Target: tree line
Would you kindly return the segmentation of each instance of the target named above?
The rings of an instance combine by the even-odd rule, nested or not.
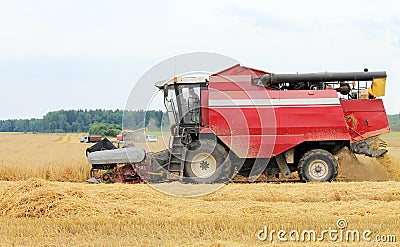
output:
[[[106,133],[115,133],[122,128],[121,124],[124,119],[125,126],[122,127],[133,130],[146,127],[151,131],[155,131],[159,129],[161,125],[169,125],[168,116],[161,111],[149,110],[151,111],[137,110],[133,111],[115,110],[107,110],[97,109],[95,110],[62,110],[49,112],[42,118],[20,119],[0,120],[0,132],[31,132],[35,133],[39,132],[46,133],[93,133],[97,132]],[[393,115],[388,115],[389,123],[392,131],[400,131],[400,113]]]
[[[160,128],[163,116],[163,112],[153,110],[149,111],[139,110],[132,111],[116,110],[107,110],[97,109],[95,110],[61,110],[49,112],[42,118],[20,119],[0,120],[0,132],[31,132],[35,133],[39,132],[44,133],[83,133],[88,132],[92,126],[92,133],[99,129],[104,130],[104,125],[109,129],[114,129],[113,131],[119,130],[122,128],[121,124],[124,119],[128,126],[123,126],[130,129],[136,129],[151,126]]]
[[[400,131],[400,113],[398,114],[392,115],[388,115],[388,119],[389,123],[390,126],[392,131]]]

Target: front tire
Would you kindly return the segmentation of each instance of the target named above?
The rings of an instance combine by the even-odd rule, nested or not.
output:
[[[184,170],[185,168],[185,181],[193,183],[227,183],[232,177],[234,171],[227,153],[223,146],[219,144],[212,140],[203,140],[189,150],[187,155]]]
[[[299,162],[298,169],[299,176],[301,181],[306,182],[330,182],[336,180],[338,173],[338,163],[334,156],[326,150],[320,149],[315,149],[308,152],[303,155]]]

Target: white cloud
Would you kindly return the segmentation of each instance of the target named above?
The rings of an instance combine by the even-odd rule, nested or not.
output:
[[[35,94],[44,97],[52,91],[46,85],[59,78],[72,77],[76,85],[88,83],[101,98],[109,95],[107,80],[116,79],[111,82],[120,86],[126,90],[132,88],[132,83],[149,67],[171,56],[186,52],[201,51],[217,52],[234,58],[247,65],[274,72],[341,71],[361,70],[365,67],[375,70],[388,70],[388,94],[385,98],[386,107],[390,113],[400,112],[396,92],[400,92],[400,72],[398,72],[400,52],[400,18],[398,12],[400,5],[399,1],[262,1],[165,1],[157,2],[135,1],[93,1],[11,1],[1,4],[0,27],[0,66],[5,66],[7,60],[19,61],[33,71],[36,62],[48,63],[57,69],[58,75],[47,77],[40,75],[24,76],[16,71],[12,81],[21,85],[36,82]],[[74,102],[67,96],[58,98],[57,107],[94,107],[97,103],[81,100],[83,90],[66,89],[66,95],[76,94]],[[35,105],[10,111],[2,107],[3,118],[13,113],[37,116]],[[97,74],[97,80],[91,80],[79,73],[77,69]],[[72,69],[63,62],[78,60],[79,67]],[[2,83],[2,91],[15,91],[15,87]],[[112,103],[97,102],[98,107],[112,107]],[[115,108],[123,106],[123,99],[115,101]],[[43,105],[43,109],[52,110],[52,106]],[[5,77],[0,74],[0,80],[5,82]],[[8,80],[13,72],[8,71]]]

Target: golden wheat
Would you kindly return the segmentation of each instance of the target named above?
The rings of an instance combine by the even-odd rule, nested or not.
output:
[[[0,133],[0,180],[6,180],[10,181],[23,180],[30,178],[38,178],[56,181],[69,181],[78,182],[85,181],[89,175],[89,172],[91,167],[88,163],[85,156],[85,149],[91,145],[79,143],[79,134],[33,134],[11,133]]]
[[[54,181],[84,182],[89,176],[91,166],[86,159],[85,152],[86,148],[94,144],[85,144],[79,142],[79,137],[84,134],[34,134],[12,133],[0,133],[0,180],[15,181],[36,178]],[[361,155],[351,155],[345,150],[337,155],[339,159],[340,169],[339,180],[344,181],[375,181],[400,180],[400,150],[399,146],[400,140],[389,136],[387,138],[391,146],[389,154],[380,159],[365,157]],[[142,147],[151,151],[158,151],[165,148],[166,143],[160,138],[159,143],[143,143]],[[298,179],[294,173],[293,178]],[[263,176],[259,178],[263,181]],[[167,137],[165,142],[168,142]]]
[[[0,245],[15,246],[211,246],[266,246],[269,242],[259,241],[255,234],[265,226],[278,230],[311,230],[320,231],[336,227],[337,219],[346,219],[349,229],[370,230],[375,234],[385,234],[396,235],[398,242],[400,237],[400,182],[391,181],[381,182],[340,182],[318,184],[314,183],[282,183],[230,184],[210,195],[194,198],[182,198],[165,195],[144,184],[131,185],[125,184],[103,184],[97,185],[82,183],[87,178],[90,167],[84,154],[85,149],[92,144],[79,144],[79,134],[19,134],[1,133],[0,138],[0,180],[16,180],[14,181],[0,181]],[[340,242],[335,243],[326,241],[312,245],[323,246],[331,244],[337,246],[364,246],[368,243]],[[289,242],[288,246],[309,246],[310,242]],[[396,148],[390,150],[396,163],[399,152]],[[81,183],[57,182],[52,181],[80,181]],[[376,162],[376,160],[367,159],[360,162]],[[280,244],[276,239],[272,244]],[[359,165],[355,171],[360,171]],[[173,187],[174,183],[166,185]],[[369,245],[376,246],[377,242]]]
[[[31,179],[26,181],[14,182],[0,182],[0,241],[12,245],[58,245],[69,246],[73,245],[130,246],[186,245],[199,246],[251,246],[268,244],[257,240],[256,233],[266,225],[271,229],[300,230],[310,229],[318,231],[336,227],[336,220],[341,219],[347,220],[349,229],[370,230],[375,234],[391,234],[400,236],[399,224],[400,190],[400,182],[340,182],[320,184],[268,184],[264,183],[250,184],[230,184],[213,194],[196,198],[182,198],[165,195],[144,184],[134,185],[119,184],[105,185],[95,185],[79,183],[62,183]],[[308,244],[303,242],[291,244],[303,246]],[[324,246],[330,242],[324,242]]]

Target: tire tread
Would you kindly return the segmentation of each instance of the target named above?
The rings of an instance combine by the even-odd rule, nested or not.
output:
[[[329,159],[333,161],[333,176],[327,180],[330,181],[328,182],[335,181],[338,175],[338,162],[334,156],[329,152],[327,150],[321,149],[314,149],[305,153],[300,160],[298,166],[298,173],[299,177],[302,182],[310,182],[306,180],[303,175],[303,168],[305,160],[311,156],[311,155],[320,154],[325,155],[330,158]]]

